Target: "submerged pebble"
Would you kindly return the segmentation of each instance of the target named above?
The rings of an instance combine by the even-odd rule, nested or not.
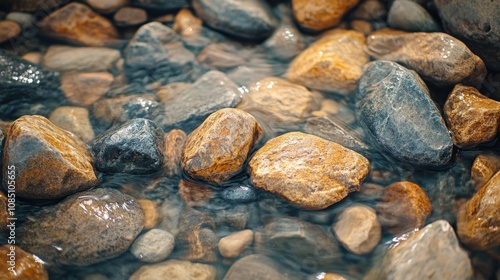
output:
[[[160,229],[152,229],[147,232],[142,234],[135,240],[130,249],[132,254],[138,259],[143,262],[152,263],[160,262],[168,257],[174,248],[175,244],[174,237],[171,233]]]

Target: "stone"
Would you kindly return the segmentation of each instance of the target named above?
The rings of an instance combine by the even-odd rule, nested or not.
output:
[[[272,57],[282,61],[288,61],[300,53],[305,47],[305,40],[303,36],[299,30],[295,27],[294,23],[290,20],[286,20],[282,19],[282,21],[278,27],[270,37],[265,41],[263,45],[270,54],[272,54]]]
[[[477,56],[469,50],[467,46],[457,39],[445,33],[437,32],[432,33],[418,32],[412,33],[394,32],[385,29],[372,33],[367,39],[368,51],[370,55],[379,60],[388,60],[396,62],[404,66],[417,72],[423,80],[433,85],[440,87],[450,87],[460,83],[476,87],[481,85],[486,75],[486,68],[483,61]]]
[[[382,196],[380,200],[377,204],[377,211],[379,220],[385,230],[392,234],[400,234],[414,229],[423,227],[427,218],[428,218],[432,211],[432,205],[427,195],[419,185],[406,181],[395,183],[385,188]]]
[[[390,27],[403,30],[417,32],[436,32],[441,30],[440,26],[429,13],[426,9],[417,3],[413,1],[407,0],[397,0],[392,3],[388,16],[388,23]]]
[[[185,205],[190,206],[188,207],[204,206],[209,203],[209,201],[215,197],[216,192],[207,185],[194,182],[183,179],[179,183],[178,188],[179,194]]]
[[[73,2],[55,11],[40,21],[38,25],[42,33],[48,36],[75,44],[79,45],[96,46],[104,46],[116,44],[119,39],[118,32],[109,20],[99,15],[87,6],[79,3]]]
[[[367,279],[441,279],[472,279],[473,273],[470,261],[465,251],[461,248],[451,225],[447,222],[443,220],[438,220],[428,225],[419,231],[416,232],[407,239],[402,241],[396,246],[389,250],[383,259],[382,263],[379,267],[381,271],[372,278],[364,278]]]
[[[443,109],[445,119],[448,125],[454,143],[458,148],[465,149],[473,148],[479,145],[493,141],[496,137],[499,131],[500,119],[500,103],[481,94],[476,88],[459,84],[457,84],[447,99]]]
[[[325,273],[326,272],[321,272],[310,276],[307,280],[346,280],[348,279],[336,273],[329,272]]]
[[[457,234],[461,242],[471,249],[484,251],[494,249],[500,245],[500,226],[500,217],[498,214],[500,207],[500,173],[497,172],[472,198],[460,207],[457,217]]]
[[[40,213],[33,219],[28,220],[19,231],[19,243],[22,248],[38,256],[43,260],[51,264],[82,266],[98,263],[117,256],[126,251],[141,231],[143,227],[144,215],[138,202],[132,197],[110,188],[97,188],[92,190],[78,193],[69,197],[52,208]]]
[[[176,82],[172,83],[167,84],[169,85],[162,86],[155,91],[156,96],[157,96],[160,101],[160,102],[165,103],[169,100],[173,99],[175,97],[180,93],[185,90],[190,86],[190,83],[179,82]]]
[[[95,137],[94,131],[90,122],[88,109],[86,108],[79,107],[61,106],[52,112],[49,118],[51,122],[61,128],[71,132],[80,137],[83,141],[87,142],[91,140]]]
[[[164,157],[163,169],[164,173],[168,178],[172,178],[176,176],[180,176],[181,174],[180,164],[183,150],[186,140],[187,136],[185,132],[178,129],[174,129],[169,132],[165,134],[164,139],[164,150],[163,150],[165,158]]]
[[[67,1],[63,0],[49,0],[40,2],[36,1],[26,0],[15,0],[17,1],[12,1],[13,7],[12,5],[12,10],[14,11],[31,12],[40,11],[42,10],[47,11],[56,8]]]
[[[28,52],[22,56],[22,60],[23,59],[31,63],[36,64],[41,64],[42,59],[43,57],[42,53],[38,52]]]
[[[31,28],[35,24],[35,20],[32,14],[28,13],[20,12],[11,12],[6,16],[6,20],[14,21],[15,22],[23,29]]]
[[[363,20],[351,20],[349,24],[351,29],[359,32],[365,35],[366,36],[372,33],[373,29],[372,24],[371,26],[370,22]]]
[[[0,191],[0,233],[9,231],[9,227],[8,229],[7,226],[9,222],[8,218],[10,217],[8,210],[8,199],[6,194],[2,191]]]
[[[257,144],[261,138],[262,134],[262,128],[253,116],[241,110],[229,108],[219,110],[211,115],[196,129],[187,138],[182,155],[181,163],[181,167],[186,174],[193,178],[218,184],[227,180],[241,171],[247,158],[255,144]]]
[[[86,107],[93,104],[108,92],[114,79],[113,75],[107,72],[95,72],[93,73],[71,73],[62,75],[61,80],[61,88],[68,101],[73,105]]]
[[[347,208],[339,215],[338,220],[332,227],[333,232],[341,244],[349,251],[355,254],[366,254],[371,252],[377,245],[381,241],[382,229],[377,217],[375,210],[370,207],[362,205],[354,205]]]
[[[252,215],[258,215],[250,212],[255,210],[251,204],[232,204],[222,201],[214,200],[225,209],[221,210],[217,210],[217,215],[215,218],[216,226],[219,227],[225,228],[229,227],[233,229],[240,230],[244,230],[249,222],[255,222],[251,221]]]
[[[315,0],[311,1],[303,0],[292,0],[293,13],[296,20],[303,28],[315,31],[321,31],[335,26],[339,24],[343,16],[351,9],[359,3],[359,0],[355,0],[341,1],[337,0],[331,1]]]
[[[241,47],[231,43],[223,42],[221,43],[214,43],[209,45],[202,50],[198,55],[197,60],[200,64],[223,71],[229,69],[243,65],[247,62],[245,60],[247,55],[250,56],[250,53],[241,53],[245,51]]]
[[[353,10],[350,14],[349,17],[353,19],[357,19],[371,21],[379,21],[386,18],[387,10],[385,4],[378,0],[365,0],[358,4]]]
[[[146,22],[148,16],[145,10],[139,8],[129,7],[121,7],[114,15],[113,19],[117,26],[136,26]]]
[[[58,45],[53,45],[49,47],[42,60],[42,64],[50,70],[64,72],[104,72],[110,70],[118,59],[120,58],[120,53],[118,50],[104,47],[74,47]]]
[[[217,247],[217,237],[215,231],[215,225],[213,218],[204,213],[191,208],[187,208],[181,212],[178,227],[178,232],[175,237],[176,243],[176,252],[175,257],[178,258],[191,261],[196,261],[208,263],[214,263],[217,259],[216,249]]]
[[[222,256],[226,258],[234,258],[240,255],[253,241],[253,231],[247,229],[239,232],[235,232],[220,239],[218,245],[219,251]]]
[[[144,229],[150,229],[154,228],[159,225],[162,219],[162,218],[158,204],[150,200],[144,199],[139,199],[138,202],[143,210],[144,214]]]
[[[163,161],[163,148],[164,144],[163,133],[153,121],[142,118],[137,118],[126,122],[119,126],[109,130],[94,140],[92,148],[95,157],[97,170],[106,173],[150,174],[156,172],[162,167]]]
[[[323,36],[295,57],[290,64],[286,73],[287,78],[292,82],[300,84],[312,89],[343,94],[347,94],[356,88],[356,84],[363,72],[362,67],[369,62],[369,55],[365,52],[366,44],[365,36],[361,33],[356,31],[339,29],[334,29]]]
[[[500,156],[495,154],[485,153],[480,153],[475,159],[472,165],[471,170],[471,179],[474,185],[476,190],[478,190],[488,182],[500,169]]]
[[[216,278],[217,271],[215,267],[210,265],[198,263],[193,263],[188,261],[176,260],[172,259],[164,262],[150,265],[145,265],[140,268],[130,276],[129,280],[143,280],[166,279],[179,279],[202,280],[215,280]]]
[[[134,5],[143,7],[148,9],[155,10],[173,10],[181,8],[188,7],[190,4],[188,0],[131,0]]]
[[[166,198],[163,202],[160,207],[160,215],[162,219],[161,223],[156,227],[162,229],[163,229],[171,233],[176,236],[179,230],[178,226],[181,212],[185,208],[183,203],[180,198],[177,194],[173,195],[170,195],[167,200]]]
[[[94,10],[100,13],[105,14],[109,14],[114,12],[120,8],[126,6],[130,0],[86,0],[86,3]]]
[[[33,116],[23,116],[12,123],[5,142],[3,162],[4,188],[7,188],[7,182],[8,166],[15,166],[16,176],[16,196],[21,198],[34,199],[52,199],[61,198],[74,193],[92,188],[98,184],[98,180],[94,171],[92,156],[88,150],[85,143],[73,134],[56,126],[44,117],[35,115]]]
[[[0,43],[3,43],[8,41],[13,38],[17,37],[21,32],[21,27],[17,22],[10,20],[0,20]]]
[[[301,273],[287,267],[270,257],[262,254],[253,254],[244,257],[238,260],[232,265],[224,276],[223,280],[252,280],[256,279],[263,280],[296,280],[303,279]]]
[[[154,263],[162,261],[168,257],[173,250],[175,245],[174,236],[170,233],[166,231],[159,229],[152,229],[142,234],[135,240],[130,249],[131,252],[135,257],[143,262]]]
[[[153,94],[135,94],[131,95],[121,95],[111,98],[103,98],[93,103],[93,113],[95,118],[105,122],[117,124],[137,118],[155,119],[157,117],[164,111],[162,104],[158,102]]]
[[[438,169],[447,166],[452,157],[453,143],[439,110],[431,98],[428,88],[416,73],[407,69],[396,63],[388,61],[376,61],[370,63],[359,81],[356,91],[356,111],[357,119],[363,126],[365,131],[371,136],[382,152],[391,156],[401,162],[425,168]]]
[[[243,39],[250,39],[259,40],[269,37],[277,26],[278,22],[267,3],[261,0],[248,0],[243,2],[236,0],[193,0],[192,5],[196,13],[206,24],[215,29]]]
[[[228,201],[236,203],[245,203],[249,202],[254,201],[258,198],[257,189],[250,185],[235,185],[237,186],[232,186],[226,187],[222,190],[221,194],[222,198]]]
[[[43,280],[49,280],[48,274],[44,266],[42,261],[35,256],[28,253],[18,246],[14,245],[4,245],[0,247],[0,271],[2,271],[3,279],[8,280],[36,279]],[[12,251],[15,255],[13,261],[8,254],[12,254]],[[10,262],[11,260],[13,264],[13,270],[10,269],[12,266]]]
[[[317,210],[326,208],[346,197],[350,192],[359,191],[360,185],[368,174],[370,167],[368,160],[359,154],[340,145],[323,139],[319,137],[299,132],[290,132],[270,140],[254,154],[249,163],[248,167],[252,184],[258,188],[280,195],[294,204],[304,209]]]
[[[184,8],[179,11],[175,17],[175,20],[172,28],[179,34],[184,37],[189,36],[199,35],[202,30],[202,24],[203,24],[202,20],[192,14],[190,10],[186,8]]]

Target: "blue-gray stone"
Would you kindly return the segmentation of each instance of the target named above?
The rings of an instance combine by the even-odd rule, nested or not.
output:
[[[178,9],[189,6],[189,1],[187,0],[133,0],[132,3],[133,5],[142,7],[147,9],[158,10],[169,10]]]
[[[436,32],[441,30],[440,26],[432,16],[428,13],[426,9],[417,3],[413,1],[405,0],[397,0],[393,2],[393,3],[389,11],[388,18],[388,22],[390,27],[403,30],[410,31],[432,32]]]
[[[231,186],[226,188],[222,191],[222,198],[228,201],[240,203],[250,202],[256,200],[257,196],[257,190],[253,187],[249,185],[239,185],[235,186]]]
[[[364,127],[366,132],[371,135],[381,151],[391,156],[399,161],[423,168],[439,169],[445,167],[450,161],[452,156],[453,144],[449,133],[440,112],[431,98],[427,87],[420,77],[413,71],[411,71],[396,63],[388,61],[376,61],[369,64],[359,81],[356,91],[356,113],[358,120]]]

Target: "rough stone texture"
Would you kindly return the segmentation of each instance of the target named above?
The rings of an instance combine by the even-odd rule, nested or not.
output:
[[[465,251],[460,247],[457,239],[455,233],[449,223],[443,220],[440,220],[428,225],[391,249],[384,258],[380,268],[380,273],[376,273],[373,278],[364,278],[367,279],[386,279],[390,280],[403,279],[433,279],[437,280],[442,279],[472,279],[473,273],[470,261]]]
[[[474,161],[471,170],[471,179],[477,191],[488,182],[493,176],[495,174],[500,170],[500,156],[494,154],[482,153],[477,156]]]
[[[441,168],[447,165],[452,158],[453,143],[439,110],[431,98],[428,89],[425,84],[416,73],[405,68],[396,63],[388,61],[376,61],[369,64],[358,84],[356,91],[356,107],[357,119],[364,127],[366,132],[371,135],[382,151],[400,161],[426,168]]]
[[[173,10],[189,6],[189,2],[191,1],[185,0],[131,0],[134,5],[143,7],[148,9],[155,10]]]
[[[496,1],[468,0],[435,0],[435,5],[443,24],[443,26],[446,31],[460,39],[469,46],[474,53],[481,57],[488,67],[495,71],[500,71],[500,57],[496,51],[491,51],[500,49],[500,19],[497,14],[500,8],[500,2]]]
[[[321,272],[310,276],[307,280],[348,280],[348,279],[338,274],[330,272],[326,273],[325,272]],[[368,2],[372,2],[370,1],[365,1]]]
[[[157,171],[162,167],[163,161],[163,154],[162,152],[164,144],[163,133],[154,122],[147,119],[137,118],[126,122],[119,126],[109,130],[97,138],[94,142],[92,148],[96,162],[96,167],[99,171],[107,173],[151,174]]]
[[[135,257],[143,262],[153,263],[162,261],[168,257],[174,248],[175,244],[174,236],[170,233],[166,231],[159,229],[154,229],[142,234],[135,240],[130,249],[131,252]]]
[[[92,140],[95,136],[94,131],[90,122],[88,109],[80,107],[61,106],[52,112],[49,118],[51,122],[61,128],[73,133],[81,139],[86,142]]]
[[[486,68],[482,60],[468,49],[467,46],[457,39],[445,33],[438,32],[432,33],[417,32],[413,33],[396,32],[384,29],[384,30],[373,32],[367,39],[368,50],[369,54],[379,60],[388,60],[396,62],[406,67],[415,71],[420,75],[422,79],[436,86],[443,87],[448,87],[456,85],[458,83],[479,87],[484,80],[486,73]]]
[[[449,95],[443,108],[444,116],[450,130],[453,141],[456,146],[463,149],[473,148],[481,144],[489,142],[495,139],[499,131],[500,119],[500,103],[483,95],[475,88],[458,84],[454,88],[450,95]]]
[[[165,175],[170,178],[181,175],[180,163],[182,155],[182,152],[187,136],[185,132],[178,129],[174,129],[169,132],[165,134],[164,139],[164,151],[163,149],[164,157],[163,170]]]
[[[43,58],[42,63],[47,68],[55,71],[68,72],[99,72],[106,71],[112,68],[115,63],[120,57],[120,52],[114,49],[102,47],[76,47],[57,45],[51,45],[48,49]]]
[[[274,259],[265,255],[257,254],[252,254],[254,255],[245,256],[234,263],[224,277],[223,280],[253,280],[257,279],[262,280],[296,280],[303,279],[299,273],[287,267],[285,267]]]
[[[360,3],[353,9],[352,13],[348,16],[353,19],[358,19],[370,21],[378,21],[386,17],[388,11],[387,10],[384,1],[374,0],[365,0]]]
[[[143,228],[144,217],[143,212],[138,202],[132,197],[110,188],[100,188],[72,195],[62,202],[44,212],[40,213],[32,220],[28,220],[19,231],[19,243],[25,250],[38,256],[46,262],[67,265],[82,266],[97,263],[115,257],[126,251]]]
[[[393,2],[389,11],[388,18],[388,23],[390,27],[407,31],[436,32],[441,29],[439,25],[424,7],[413,1],[409,0],[398,0]]]
[[[21,26],[16,22],[9,20],[0,20],[0,43],[3,43],[17,36],[21,33]]]
[[[400,234],[413,229],[423,227],[432,210],[432,205],[427,195],[419,185],[407,181],[395,183],[385,188],[382,196],[380,200],[377,204],[377,211],[380,222],[386,231],[392,234]]]
[[[487,250],[494,249],[500,245],[500,217],[499,213],[500,205],[500,173],[496,173],[469,201],[460,207],[457,219],[457,234],[462,242],[468,247],[475,250]]]
[[[159,205],[156,203],[150,200],[144,199],[139,199],[138,202],[143,210],[144,214],[144,229],[150,229],[154,228],[159,225],[162,219],[162,217],[160,213]]]
[[[210,116],[195,130],[188,136],[184,148],[181,161],[181,167],[186,174],[194,178],[218,184],[230,178],[241,171],[250,152],[256,143],[261,139],[262,133],[262,129],[253,116],[241,110],[228,108],[220,110]]]
[[[354,90],[357,82],[363,72],[362,68],[369,60],[369,55],[365,52],[366,44],[365,36],[361,33],[356,31],[339,29],[335,29],[328,32],[302,52],[291,62],[287,71],[286,75],[289,80],[296,83],[301,84],[309,88],[332,92],[336,92],[342,94],[346,94]]]
[[[117,26],[134,26],[139,25],[143,23],[147,20],[148,16],[145,10],[139,8],[129,7],[122,7],[115,13],[113,19]]]
[[[259,188],[275,193],[283,197],[302,208],[314,210],[325,208],[345,198],[350,192],[359,191],[361,182],[366,178],[370,168],[368,160],[359,154],[334,143],[315,136],[297,132],[291,132],[272,139],[256,152],[250,161],[249,168],[252,184]]]
[[[250,202],[256,200],[258,196],[256,188],[250,185],[238,185],[236,186],[232,186],[224,188],[224,189],[221,193],[221,197],[226,200],[231,202],[238,203],[243,203]]]
[[[128,4],[129,0],[86,0],[86,3],[95,10],[100,13],[107,14],[115,12],[115,11],[124,6]]]
[[[52,13],[39,22],[40,30],[46,35],[75,44],[93,46],[104,46],[114,44],[118,41],[119,37],[118,32],[109,20],[99,15],[93,11],[87,6],[79,3],[73,2]]]
[[[102,97],[105,93],[109,91],[111,85],[114,79],[112,74],[105,72],[99,72],[95,73],[78,73],[66,74],[61,77],[61,88],[68,101],[74,105],[85,107],[91,105]]]
[[[0,271],[2,271],[2,279],[7,280],[27,280],[32,279],[43,280],[47,280],[49,279],[47,271],[44,267],[43,262],[38,259],[34,256],[26,252],[18,246],[14,245],[4,245],[0,247]],[[7,254],[12,254],[12,248],[14,248],[15,260],[11,262],[14,263],[14,273],[11,269],[10,271],[11,263],[8,262],[11,261],[10,256]]]
[[[0,191],[0,233],[3,232],[8,231],[7,225],[9,224],[8,217],[9,219],[8,204],[7,195],[2,191]]]
[[[270,36],[278,24],[278,22],[267,3],[261,0],[249,0],[245,1],[231,0],[193,0],[192,5],[198,16],[208,25],[213,28],[235,36],[247,39],[263,39]]]
[[[184,37],[187,36],[192,36],[201,34],[203,24],[202,20],[192,14],[190,10],[186,8],[183,8],[177,13],[172,29]]]
[[[347,208],[339,215],[338,220],[332,227],[334,233],[341,244],[349,251],[356,254],[366,254],[372,251],[380,241],[382,233],[382,229],[377,217],[375,210],[370,207],[362,205],[355,205]]]
[[[235,232],[220,239],[218,245],[219,251],[222,256],[226,258],[233,258],[239,256],[253,241],[253,236],[254,234],[252,230],[248,230],[238,231],[240,232]]]
[[[292,7],[294,16],[300,25],[305,28],[310,30],[319,31],[338,25],[345,13],[347,12],[359,3],[359,0],[332,0],[328,1],[322,0],[292,0]]]
[[[96,119],[111,123],[120,123],[137,118],[155,119],[158,116],[164,111],[163,106],[158,102],[153,94],[137,94],[133,95],[123,95],[112,98],[100,99],[93,104],[93,114]]]
[[[98,182],[93,166],[93,159],[84,142],[74,135],[58,127],[42,116],[24,116],[14,121],[7,135],[4,150],[3,165],[3,187],[7,187],[8,166],[14,165],[16,170],[16,196],[31,199],[51,199],[60,198],[96,186]]]
[[[216,278],[217,271],[215,267],[210,265],[178,260],[169,260],[164,262],[151,265],[145,265],[138,269],[128,280],[144,280],[167,279],[209,280],[215,280]]]
[[[179,183],[178,187],[179,195],[183,201],[185,205],[191,207],[200,206],[204,206],[208,204],[210,200],[214,198],[216,192],[207,185],[182,179]]]

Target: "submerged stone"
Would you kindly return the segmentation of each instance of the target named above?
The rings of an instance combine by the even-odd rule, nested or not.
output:
[[[488,182],[500,169],[500,156],[495,154],[483,153],[478,155],[475,159],[471,168],[471,179],[473,182],[477,191]]]
[[[86,142],[92,140],[95,136],[94,131],[90,122],[88,109],[86,108],[79,107],[61,106],[52,112],[49,119],[52,123],[65,130],[70,131],[76,135],[81,139]]]
[[[140,235],[134,242],[131,247],[130,250],[133,255],[142,262],[153,263],[162,261],[168,257],[174,248],[175,244],[174,237],[171,233],[160,229],[151,229],[145,233]]]
[[[239,255],[253,242],[253,238],[254,234],[252,230],[248,230],[238,231],[240,232],[235,232],[220,239],[218,244],[218,248],[221,255],[226,258],[233,258]]]
[[[181,175],[180,163],[181,161],[182,153],[185,143],[187,136],[185,132],[178,129],[174,129],[164,135],[164,148],[163,152],[165,156],[164,160],[163,169],[165,175],[169,178]]]
[[[242,258],[235,262],[230,268],[222,280],[253,280],[257,279],[262,280],[296,280],[303,279],[302,275],[296,271],[290,269],[274,259],[268,256],[261,254],[253,254]]]
[[[47,50],[42,60],[43,65],[49,69],[56,71],[67,72],[105,72],[111,69],[115,64],[118,59],[120,59],[120,51],[111,48],[101,47],[77,47],[58,45],[52,45]]]
[[[165,279],[179,279],[202,280],[216,280],[217,271],[215,267],[210,265],[179,260],[172,259],[160,263],[142,266],[130,276],[129,280],[142,280]]]
[[[7,280],[20,280],[27,279],[48,280],[49,277],[42,261],[37,257],[28,253],[18,246],[16,245],[7,245],[0,246],[0,271],[2,271],[2,279]],[[9,254],[14,256],[13,262]],[[15,265],[11,265],[11,260],[13,264]]]
[[[111,85],[114,79],[113,75],[107,72],[97,72],[95,73],[76,73],[66,74],[61,77],[61,88],[68,101],[74,105],[83,107],[90,106],[93,104],[109,91]]]
[[[359,0],[332,0],[328,1],[318,0],[292,0],[293,13],[295,18],[302,27],[310,30],[319,31],[338,25],[345,13],[358,4]]]
[[[434,32],[438,31],[441,29],[439,25],[429,13],[426,9],[414,1],[406,0],[398,0],[393,2],[389,11],[388,17],[388,21],[389,25],[393,28],[409,31]]]
[[[153,94],[136,94],[132,95],[122,95],[117,97],[100,99],[93,104],[93,114],[96,119],[115,124],[124,122],[132,119],[139,118],[154,119],[164,111],[162,104],[158,102]]]
[[[253,201],[257,199],[257,191],[253,186],[249,185],[236,185],[238,186],[233,186],[227,187],[223,190],[221,194],[222,198],[228,201],[238,203],[244,203]]]

